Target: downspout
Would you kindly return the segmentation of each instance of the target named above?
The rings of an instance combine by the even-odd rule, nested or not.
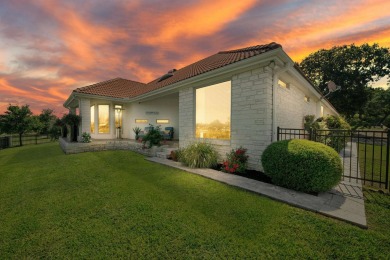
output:
[[[289,63],[285,64],[281,67],[277,67],[279,66],[275,65],[275,61],[271,61],[269,65],[267,65],[271,68],[272,72],[272,126],[271,143],[277,140],[277,135],[276,137],[277,132],[276,125],[276,118],[277,120],[276,113],[276,89],[278,85],[278,83],[279,75],[284,72],[290,69],[293,66]]]

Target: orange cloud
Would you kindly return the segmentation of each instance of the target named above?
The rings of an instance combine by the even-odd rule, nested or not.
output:
[[[284,17],[277,23],[265,30],[260,28],[263,42],[260,42],[256,39],[249,39],[244,46],[256,45],[260,43],[274,41],[280,43],[290,56],[296,61],[300,61],[311,53],[323,48],[330,48],[336,45],[350,44],[354,43],[358,44],[375,42],[388,47],[390,46],[388,27],[377,31],[373,35],[368,32],[373,31],[379,26],[375,23],[383,19],[388,18],[388,14],[382,10],[390,10],[390,1],[384,0],[378,1],[367,1],[364,3],[347,5],[341,2],[329,7],[329,10],[312,10],[305,5]],[[311,12],[322,12],[317,18],[307,14]],[[343,8],[339,7],[343,4]]]
[[[143,20],[148,21],[155,21],[155,24],[159,25],[156,31],[152,32],[144,37],[141,41],[146,44],[155,44],[159,42],[164,43],[169,43],[179,38],[194,38],[211,35],[217,32],[225,25],[235,20],[243,13],[252,7],[257,2],[253,0],[229,1],[221,0],[208,1],[204,0],[190,5],[178,10],[179,9],[172,9],[172,11],[159,17],[152,17],[148,14],[143,14]]]
[[[119,57],[112,53],[114,50],[110,50],[111,53],[101,53],[101,48],[115,40],[125,39],[127,35],[115,29],[92,23],[93,22],[87,20],[73,9],[60,2],[52,1],[46,1],[42,7],[56,19],[61,25],[60,30],[58,33],[67,50],[62,53],[62,62],[71,66],[76,69],[85,70],[96,65],[100,62],[107,62],[111,64],[117,64],[121,61]]]

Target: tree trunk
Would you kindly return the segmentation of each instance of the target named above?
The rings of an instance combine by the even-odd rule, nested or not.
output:
[[[20,146],[23,146],[22,139],[22,133],[19,133],[19,138]]]

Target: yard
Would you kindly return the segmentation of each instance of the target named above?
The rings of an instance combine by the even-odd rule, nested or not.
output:
[[[318,259],[341,258],[388,258],[390,250],[390,195],[367,191],[369,198],[366,207],[369,229],[364,230],[349,224],[280,203],[264,197],[175,169],[145,161],[142,156],[128,151],[112,151],[64,155],[56,143],[45,144],[0,150],[0,258],[164,258],[313,258]]]
[[[379,185],[379,183],[373,183],[370,181],[366,181],[364,184],[384,189],[386,181],[386,167],[387,145],[380,146],[382,145],[363,144],[359,144],[358,148],[359,150],[359,161],[360,171],[361,177],[370,180],[374,180],[383,184]]]

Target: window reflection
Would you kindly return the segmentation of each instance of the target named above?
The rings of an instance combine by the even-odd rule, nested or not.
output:
[[[121,105],[115,105],[115,127],[117,128],[121,128],[122,126],[122,111],[123,109]]]
[[[93,106],[95,105],[91,106],[91,118],[90,127],[90,131],[91,133],[95,133],[95,106]]]
[[[202,88],[196,90],[196,138],[226,139],[230,139],[230,126],[231,104],[231,82],[229,81]]]
[[[110,129],[109,122],[109,105],[99,105],[98,108],[98,114],[99,118],[98,125],[98,132],[101,133],[109,133],[109,127]]]

